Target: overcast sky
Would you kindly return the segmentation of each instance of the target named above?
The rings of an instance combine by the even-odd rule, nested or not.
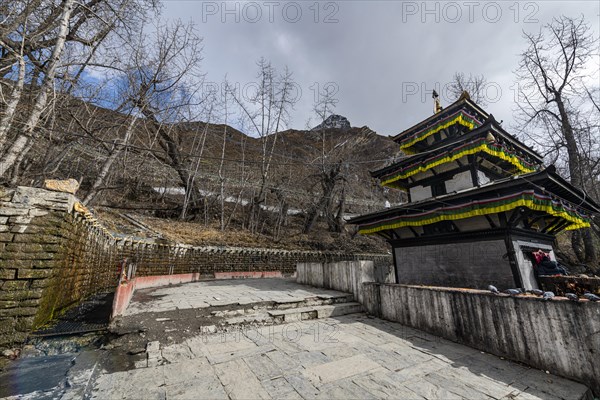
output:
[[[336,84],[338,104],[336,113],[346,116],[354,127],[367,125],[382,135],[394,135],[432,114],[431,90],[436,87],[439,92],[451,79],[455,71],[484,75],[488,81],[488,110],[498,119],[511,123],[514,104],[514,71],[517,66],[518,55],[527,46],[521,36],[523,30],[537,32],[540,26],[561,15],[576,17],[584,15],[597,36],[600,29],[600,1],[502,1],[490,2],[468,1],[447,2],[355,1],[303,1],[293,2],[271,1],[244,2],[180,1],[166,0],[163,15],[167,18],[193,19],[204,39],[204,68],[208,81],[220,82],[227,73],[230,81],[244,85],[253,81],[256,73],[256,60],[263,55],[279,70],[288,65],[303,93],[292,115],[291,128],[304,129],[310,117],[316,89],[330,83]],[[443,98],[442,103],[447,104],[453,99]]]

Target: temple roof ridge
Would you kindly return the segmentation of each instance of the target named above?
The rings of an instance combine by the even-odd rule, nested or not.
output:
[[[409,128],[392,137],[393,140],[397,140],[402,137],[406,135],[420,127],[424,126],[433,121],[437,119],[441,119],[446,116],[460,109],[461,106],[468,105],[472,107],[476,111],[482,115],[486,120],[489,115],[486,111],[469,98],[462,96],[453,103],[446,107],[438,113],[434,114],[423,120],[415,124]]]

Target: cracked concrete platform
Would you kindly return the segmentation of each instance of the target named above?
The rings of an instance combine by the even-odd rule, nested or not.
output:
[[[220,280],[204,281],[164,287],[136,290],[131,303],[124,313],[124,317],[144,313],[154,313],[177,310],[196,309],[233,305],[248,305],[258,303],[272,302],[282,304],[300,302],[316,297],[323,298],[334,298],[348,295],[347,293],[302,285],[291,279],[266,279]]]
[[[589,394],[584,385],[490,355],[398,324],[357,314],[332,318],[241,330],[220,334],[194,335],[179,343],[151,345],[152,353],[147,357],[160,360],[158,365],[111,373],[102,373],[93,384],[92,398],[100,399],[364,399],[393,398],[418,399],[580,399]]]

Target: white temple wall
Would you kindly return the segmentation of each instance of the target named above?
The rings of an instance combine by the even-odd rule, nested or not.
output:
[[[526,256],[525,252],[530,252],[532,248],[540,249],[550,254],[550,259],[554,261],[556,260],[552,246],[549,244],[544,244],[537,242],[521,240],[513,240],[513,245],[516,255],[517,262],[519,269],[524,289],[539,289],[535,276],[532,263],[530,258]]]
[[[463,171],[453,176],[453,178],[445,182],[446,188],[447,193],[450,193],[454,191],[458,191],[473,187],[472,177],[470,171]]]
[[[485,173],[481,171],[477,171],[479,185],[483,185],[489,183],[491,180]]]
[[[411,202],[414,202],[422,200],[428,198],[432,197],[431,187],[416,186],[411,188],[410,189]]]

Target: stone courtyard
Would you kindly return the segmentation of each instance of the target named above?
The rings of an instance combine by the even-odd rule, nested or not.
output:
[[[585,386],[432,336],[397,324],[359,314],[354,314],[335,318],[301,322],[230,333],[196,336],[178,344],[158,346],[148,354],[149,360],[162,360],[163,364],[108,374],[100,375],[93,386],[93,398],[101,399],[358,399],[400,398],[405,399],[581,399],[587,390]]]
[[[434,336],[399,324],[368,316],[353,302],[350,294],[298,284],[287,279],[245,279],[198,282],[136,291],[128,310],[114,322],[111,338],[99,348],[87,349],[75,354],[43,358],[38,362],[25,358],[21,368],[16,367],[1,377],[0,389],[18,388],[9,399],[350,399],[580,399],[589,397],[588,388],[584,385]],[[52,368],[53,384],[42,387],[37,377],[46,368]]]
[[[201,282],[138,291],[120,321],[126,326],[131,321],[144,327],[143,340],[136,345],[146,344],[145,351],[134,362],[135,368],[122,371],[101,371],[91,379],[87,391],[94,399],[271,399],[351,399],[358,398],[449,399],[453,398],[476,399],[580,399],[589,390],[583,385],[397,324],[368,316],[353,306],[352,296],[346,293],[303,285],[284,279],[245,279]],[[283,321],[264,318],[280,313],[293,317]],[[190,326],[190,319],[199,320],[202,327]],[[219,323],[212,325],[216,315],[220,316]],[[136,347],[129,342],[125,348]]]

